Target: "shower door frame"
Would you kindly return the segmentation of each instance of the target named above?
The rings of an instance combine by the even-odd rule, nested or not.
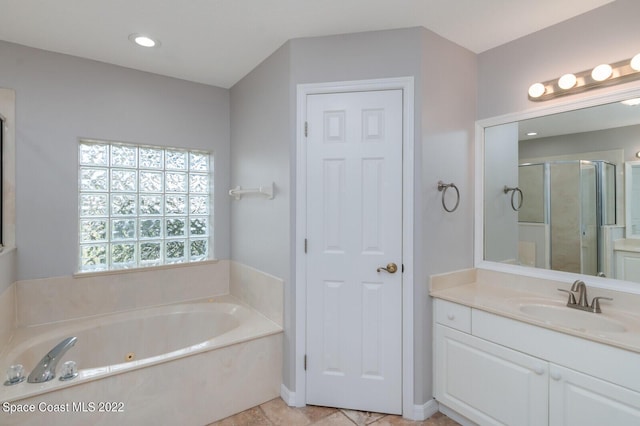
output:
[[[603,180],[604,164],[613,165],[615,174],[616,164],[605,160],[550,160],[548,161],[540,161],[518,164],[518,167],[527,166],[535,166],[539,165],[543,166],[543,194],[544,204],[543,208],[544,214],[543,222],[548,228],[546,237],[548,241],[548,263],[548,268],[552,270],[553,247],[551,239],[551,227],[552,223],[551,206],[551,164],[576,164],[580,166],[585,162],[595,166],[596,203],[596,267],[597,273],[601,272],[602,267],[604,263],[602,249],[602,226],[606,226],[603,222],[603,214],[602,210],[604,206]],[[617,224],[617,202],[615,199],[613,205],[614,209],[613,216]],[[581,206],[579,228],[583,229],[583,224],[582,203]],[[583,274],[582,270],[583,268],[582,261],[583,251],[581,243],[580,249],[581,269],[579,273]],[[614,197],[617,193],[617,186],[615,178],[613,181],[614,189]]]

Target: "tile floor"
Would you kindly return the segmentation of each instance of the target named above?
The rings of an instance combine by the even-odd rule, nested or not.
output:
[[[408,421],[399,416],[325,407],[309,406],[299,408],[287,406],[281,398],[277,398],[263,404],[214,423],[208,426],[304,426],[308,425],[321,426],[351,426],[355,425],[362,426],[368,425],[375,426],[454,426],[459,424],[441,413],[437,413],[426,421]]]

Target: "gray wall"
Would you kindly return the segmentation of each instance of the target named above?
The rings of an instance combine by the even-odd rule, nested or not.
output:
[[[533,83],[557,78],[566,73],[587,70],[603,62],[614,62],[632,57],[639,52],[638,17],[640,13],[640,0],[618,0],[592,11],[506,44],[482,53],[478,57],[478,118],[486,118],[519,111],[566,102],[591,96],[595,93],[605,93],[622,87],[603,88],[546,102],[530,102],[527,97],[528,88]],[[640,87],[640,81],[624,84],[628,87]]]
[[[269,179],[268,172],[285,180],[275,182],[280,188],[271,208],[255,203],[256,209],[250,209],[250,204],[242,201],[232,206],[232,255],[234,259],[274,274],[285,280],[285,334],[284,385],[295,391],[294,346],[295,255],[293,249],[296,241],[295,228],[296,88],[297,84],[379,78],[413,76],[415,80],[415,213],[414,283],[415,307],[415,402],[421,404],[432,398],[431,381],[431,307],[427,288],[429,275],[472,266],[472,230],[473,200],[471,176],[473,125],[475,114],[475,55],[423,28],[407,29],[291,40],[231,89],[232,129],[232,185],[239,178]],[[460,187],[463,197],[457,213],[448,215],[442,210],[436,184],[439,179],[454,181]],[[243,230],[245,225],[251,227],[253,221],[261,221],[265,213],[271,218],[266,229]],[[256,149],[262,162],[259,170],[250,170]],[[287,166],[288,180],[277,171]],[[285,129],[288,146],[282,146],[282,133]],[[281,86],[288,78],[288,88]],[[280,237],[288,237],[286,244]],[[288,212],[280,208],[286,205]]]
[[[284,317],[286,333],[283,342],[284,359],[283,378],[285,384],[293,383],[294,323],[292,312],[293,301],[290,268],[292,247],[290,233],[292,220],[291,183],[291,169],[296,170],[290,163],[290,128],[295,125],[290,122],[289,86],[290,60],[289,43],[286,43],[230,89],[231,113],[231,186],[255,187],[275,182],[274,200],[267,200],[259,195],[231,201],[231,259],[283,279],[285,287],[284,302],[286,307]]]
[[[93,61],[35,49],[0,41],[0,86],[16,90],[16,217],[18,280],[69,275],[77,270],[78,207],[77,146],[79,137],[212,150],[215,156],[215,255],[219,258],[229,258],[229,196],[225,194],[229,186],[229,96],[227,90],[156,75]]]
[[[290,198],[289,129],[292,125],[289,121],[289,44],[287,43],[275,52],[234,86],[230,89],[231,117],[231,186],[256,187],[275,181],[275,195],[272,201],[260,196],[247,196],[238,201],[231,199],[231,255],[232,259],[281,278],[289,283],[290,235]]]
[[[432,303],[428,293],[428,283],[430,275],[448,272],[473,266],[473,241],[474,179],[473,158],[476,87],[475,80],[477,73],[475,54],[423,28],[420,31],[421,80],[423,85],[416,87],[416,103],[421,106],[421,138],[416,139],[415,214],[415,259],[414,328],[416,389],[415,402],[420,405],[432,398]],[[442,193],[437,190],[438,180],[455,183],[459,189],[461,197],[459,208],[453,213],[445,212],[441,204]]]

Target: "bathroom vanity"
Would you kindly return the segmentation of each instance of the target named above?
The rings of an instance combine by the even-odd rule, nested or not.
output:
[[[566,307],[568,295],[556,289],[570,290],[570,283],[528,277],[481,269],[473,269],[431,277],[431,290],[434,306],[434,394],[446,414],[448,409],[479,425],[640,425],[640,316],[632,310],[640,301],[640,296],[602,289],[587,288],[589,302],[594,297],[613,297],[613,301],[601,301],[602,313],[596,314]]]

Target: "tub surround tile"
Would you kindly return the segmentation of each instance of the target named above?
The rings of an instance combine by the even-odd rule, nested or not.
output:
[[[229,293],[229,261],[221,261],[192,264],[177,268],[138,270],[127,273],[51,278],[16,282],[17,326],[28,326],[114,312],[191,300]]]
[[[63,404],[75,402],[89,402],[110,401],[124,403],[122,413],[52,413],[40,412],[2,416],[2,425],[21,425],[82,426],[88,424],[144,425],[149,424],[182,424],[205,425],[274,399],[279,395],[282,369],[282,333],[273,335],[194,355],[178,360],[136,370],[133,374],[119,374],[18,401],[22,404]],[[255,415],[247,414],[245,419],[259,418]],[[266,426],[271,423],[259,423]]]
[[[13,334],[16,323],[16,312],[15,308],[16,304],[15,299],[15,284],[10,286],[0,293],[0,351],[1,353],[6,344],[10,341]]]
[[[16,253],[17,252],[15,248],[5,248],[0,250],[0,293],[2,293],[16,282]]]
[[[282,279],[275,277],[243,264],[232,261],[230,263],[230,290],[231,294],[248,304],[279,325],[283,327],[283,317],[284,283]]]

